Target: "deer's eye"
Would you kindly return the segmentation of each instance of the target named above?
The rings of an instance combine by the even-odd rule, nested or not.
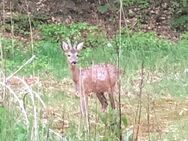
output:
[[[69,54],[66,56],[70,57],[72,55]]]

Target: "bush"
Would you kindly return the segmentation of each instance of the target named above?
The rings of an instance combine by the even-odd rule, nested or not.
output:
[[[62,24],[58,25],[54,24],[46,25],[41,25],[39,28],[39,29],[41,32],[41,33],[45,40],[54,39],[57,41],[63,39],[67,38],[68,36],[71,39],[84,40],[80,38],[82,38],[86,35],[83,34],[89,34],[87,33],[97,31],[97,28],[94,26],[92,26],[86,23],[73,23],[75,24],[66,25]]]
[[[183,15],[179,17],[173,19],[171,23],[171,26],[178,31],[183,32],[184,31],[188,31],[188,15]]]

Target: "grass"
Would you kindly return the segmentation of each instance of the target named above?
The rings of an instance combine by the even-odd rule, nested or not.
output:
[[[159,141],[175,140],[175,141],[182,140],[187,140],[188,136],[187,135],[187,131],[188,127],[186,126],[188,122],[188,120],[186,119],[182,119],[180,120],[170,124],[168,129],[167,133],[163,133],[160,137],[154,134],[152,138],[151,139],[152,141],[156,141],[161,140]]]
[[[45,113],[48,118],[47,126],[64,134],[67,140],[73,141],[82,140],[118,140],[118,129],[117,124],[118,120],[117,111],[113,111],[109,108],[107,113],[100,113],[100,105],[96,97],[89,98],[91,132],[88,136],[81,127],[79,112],[79,99],[74,96],[74,92],[66,59],[60,47],[60,43],[56,41],[62,33],[64,38],[69,36],[73,39],[76,33],[76,40],[80,40],[84,31],[90,32],[85,41],[85,49],[80,53],[79,66],[89,66],[93,63],[102,63],[106,62],[116,64],[117,62],[117,49],[119,46],[119,36],[115,35],[110,40],[99,30],[95,27],[78,23],[67,27],[64,25],[48,25],[40,28],[43,39],[34,42],[34,48],[33,52],[36,56],[35,60],[16,75],[25,76],[26,78],[30,75],[39,76],[43,87],[36,86],[43,94],[42,96],[47,106]],[[134,124],[134,120],[138,101],[137,97],[138,93],[138,85],[140,81],[140,73],[142,61],[144,65],[145,78],[143,92],[143,112],[142,122],[146,123],[147,105],[147,99],[146,95],[149,93],[151,97],[150,105],[154,110],[151,109],[151,121],[158,122],[155,118],[159,117],[162,123],[168,127],[162,126],[164,128],[169,128],[163,120],[167,117],[170,121],[172,117],[171,112],[177,117],[176,109],[170,109],[173,105],[166,100],[156,106],[155,103],[159,102],[163,96],[167,97],[171,96],[175,104],[181,96],[186,99],[188,88],[188,76],[187,72],[188,64],[188,39],[186,33],[179,42],[175,43],[174,42],[159,38],[153,33],[134,32],[124,29],[122,32],[122,45],[120,61],[120,66],[124,73],[122,80],[122,104],[123,132],[128,127]],[[4,49],[6,69],[8,75],[13,72],[27,60],[31,57],[32,53],[29,45],[17,40],[10,40],[6,38],[1,38],[1,42]],[[3,140],[18,140],[16,141],[28,140],[31,135],[25,127],[22,122],[14,118],[16,111],[12,114],[7,108],[0,108],[0,134]],[[180,119],[176,118],[172,124],[178,131],[177,137],[180,141],[186,138],[186,131],[183,123],[183,118],[179,117]],[[43,128],[40,122],[40,140],[45,140],[47,135],[47,127]],[[162,134],[163,138],[169,140],[175,138],[170,131],[168,134]],[[151,130],[152,134],[152,140],[157,140],[161,134],[156,134],[157,130]],[[63,31],[65,28],[67,32],[71,27],[70,35]],[[186,108],[186,104],[180,105],[179,108]],[[55,138],[51,133],[49,139],[52,140]],[[163,111],[164,107],[171,110]],[[144,131],[143,136],[145,135],[148,131]],[[127,92],[131,97],[126,96]],[[160,115],[155,116],[155,112]],[[40,120],[44,119],[41,115]],[[8,139],[5,138],[9,133]],[[93,36],[97,34],[101,36]],[[151,78],[152,82],[148,82]],[[147,127],[143,126],[143,130]]]
[[[0,140],[3,141],[20,141],[27,140],[27,130],[26,130],[24,125],[21,121],[17,121],[15,118],[15,113],[13,111],[5,109],[6,108],[0,107],[0,134],[1,138]]]
[[[169,130],[171,130],[171,132],[167,134],[165,138],[173,140],[186,140],[188,138],[187,133],[187,129],[188,127],[186,126],[188,122],[186,119],[185,119],[178,121],[175,125],[171,125]],[[174,134],[175,133],[177,134]]]

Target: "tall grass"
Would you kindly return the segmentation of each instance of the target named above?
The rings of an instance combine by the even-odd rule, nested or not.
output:
[[[0,140],[3,141],[22,141],[27,140],[28,136],[27,135],[27,129],[26,129],[24,124],[20,121],[17,121],[16,117],[16,113],[15,115],[14,111],[6,109],[7,108],[0,107],[0,134],[1,138]]]
[[[135,80],[139,80],[139,76],[138,72],[140,71],[142,62],[144,62],[144,70],[148,76],[151,75],[159,75],[160,81],[153,83],[145,83],[144,92],[150,93],[156,97],[168,94],[178,96],[187,96],[188,74],[187,75],[188,61],[188,53],[187,40],[186,36],[176,43],[163,39],[157,37],[154,33],[134,32],[124,29],[121,36],[122,46],[120,61],[120,67],[124,72],[122,83],[123,90],[122,95],[124,95],[127,91],[133,95],[137,95],[136,90],[132,87],[135,87],[133,83]],[[16,75],[30,75],[33,71],[41,77],[46,76],[49,82],[52,76],[56,79],[60,79],[65,77],[70,78],[69,71],[66,59],[61,49],[60,44],[62,44],[55,39],[59,39],[59,34],[65,34],[63,37],[70,36],[66,34],[66,32],[61,30],[66,28],[66,31],[70,28],[63,25],[62,29],[58,26],[59,32],[53,33],[57,29],[56,25],[45,25],[45,30],[40,30],[45,33],[42,39],[34,42],[33,52],[31,53],[29,44],[25,44],[16,40],[15,41],[4,38],[2,38],[2,44],[5,48],[4,53],[5,54],[6,66],[9,75],[13,72],[34,54],[36,57],[32,64],[24,68]],[[68,119],[70,123],[68,128],[65,133],[66,139],[74,141],[79,140],[118,140],[117,111],[108,111],[108,113],[101,113],[98,111],[99,107],[95,99],[91,99],[90,109],[91,111],[91,134],[88,136],[81,131],[79,118],[74,115],[79,109],[79,100],[71,96],[65,90],[63,93],[59,90],[50,90],[51,97],[49,94],[49,90],[43,92],[46,98],[45,101],[50,105],[54,105],[62,112],[63,118]],[[90,35],[85,39],[85,48],[81,53],[79,60],[79,66],[85,67],[95,63],[110,63],[117,64],[117,49],[119,45],[119,34],[115,35],[109,40],[105,35],[99,34],[96,28],[92,28],[95,34],[90,33]],[[17,120],[14,112],[12,113],[1,107],[0,126],[0,134],[3,140],[16,140],[20,141],[24,140],[28,140],[31,135],[22,124],[22,122]],[[78,23],[74,26],[71,27],[74,27],[71,35],[74,41],[74,34],[78,34],[80,36],[75,38],[75,40],[81,40],[83,30],[87,30],[88,26],[81,24],[80,28]],[[42,128],[42,124],[39,123],[40,140],[46,140],[48,133],[48,128]],[[127,122],[126,124],[127,117],[123,115],[124,122],[123,131],[127,126]],[[122,101],[126,103],[127,99],[123,97]],[[54,136],[50,136],[49,140],[53,140]],[[46,34],[48,31],[48,27],[50,35]],[[99,35],[100,39],[96,36],[92,36],[95,35]],[[55,38],[52,38],[51,35],[55,35]],[[11,135],[6,139],[7,134]],[[12,42],[14,43],[12,47]]]

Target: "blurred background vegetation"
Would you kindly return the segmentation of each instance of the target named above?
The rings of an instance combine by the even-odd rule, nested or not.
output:
[[[123,9],[120,9],[120,0],[54,0],[25,0],[27,1],[15,0],[0,1],[0,36],[1,58],[1,81],[4,74],[8,76],[14,72],[33,55],[36,56],[32,64],[25,67],[15,75],[27,77],[38,76],[43,86],[33,87],[43,93],[42,97],[47,105],[47,109],[59,114],[58,121],[65,120],[69,120],[69,128],[65,130],[62,126],[58,131],[63,130],[64,139],[73,141],[82,140],[118,140],[117,133],[117,126],[111,126],[111,121],[117,121],[114,115],[118,114],[111,111],[106,115],[101,114],[96,105],[96,101],[91,98],[91,120],[95,120],[95,115],[98,114],[98,124],[91,129],[91,135],[79,134],[77,130],[80,125],[77,116],[73,115],[75,111],[79,111],[79,100],[73,96],[73,87],[70,78],[70,74],[65,57],[60,47],[61,41],[68,38],[74,41],[84,41],[84,49],[81,53],[79,60],[79,66],[85,67],[89,66],[93,63],[111,63],[116,64],[118,59],[118,49],[121,45],[120,56],[120,67],[125,71],[122,82],[123,93],[122,100],[124,102],[123,113],[123,130],[134,124],[134,114],[132,111],[136,106],[137,98],[133,97],[138,95],[136,82],[140,80],[141,63],[144,62],[144,69],[148,79],[155,77],[160,80],[153,83],[144,83],[144,94],[150,94],[152,100],[150,101],[151,107],[155,104],[159,102],[159,119],[167,119],[161,122],[154,120],[154,123],[159,122],[157,129],[153,128],[151,130],[152,135],[149,135],[151,140],[183,140],[188,138],[187,135],[188,127],[181,123],[186,123],[188,105],[186,104],[188,88],[188,0],[122,0]],[[17,119],[18,113],[10,108],[12,105],[7,104],[3,99],[0,109],[0,136],[2,141],[20,141],[31,140],[32,133],[32,129],[27,129],[22,121]],[[54,140],[53,136],[48,137],[48,129],[54,127],[58,119],[49,115],[47,127],[42,127],[42,116],[39,116],[39,140]],[[170,130],[166,135],[160,133],[166,128]],[[148,139],[147,131],[146,130],[141,137]],[[127,101],[127,93],[134,96]],[[120,21],[119,12],[122,11],[122,20]],[[121,21],[122,29],[118,26]],[[172,110],[173,104],[177,107]],[[3,93],[3,88],[1,88],[0,93]],[[163,109],[168,109],[165,114]],[[69,81],[63,81],[66,77]],[[72,89],[67,91],[66,87]],[[155,110],[151,115],[155,115]],[[143,116],[146,112],[147,111],[143,111]],[[183,116],[179,115],[182,111]],[[128,140],[125,136],[124,140]],[[162,98],[167,98],[167,101]],[[38,112],[42,115],[44,113]],[[166,125],[166,127],[161,126]]]

